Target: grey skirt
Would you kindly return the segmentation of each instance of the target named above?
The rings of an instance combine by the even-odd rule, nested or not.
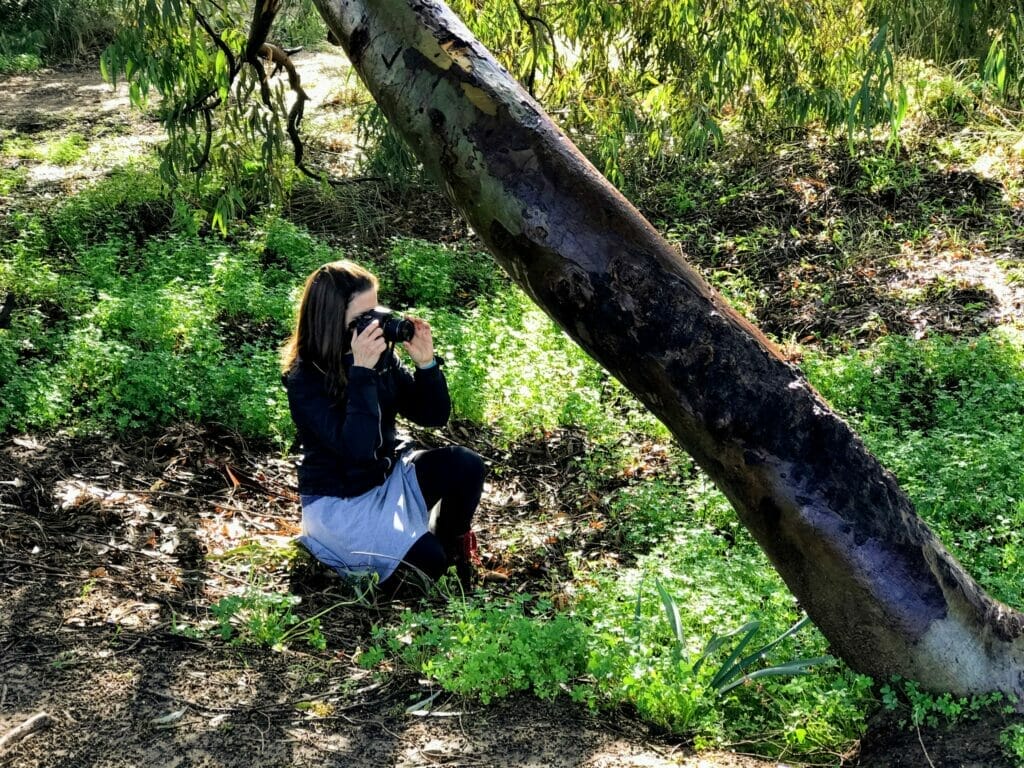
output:
[[[302,534],[298,539],[317,559],[344,576],[368,576],[376,573],[381,581],[389,577],[415,542],[429,530],[429,513],[417,481],[411,450],[399,457],[398,465],[384,483],[357,497],[302,496]]]

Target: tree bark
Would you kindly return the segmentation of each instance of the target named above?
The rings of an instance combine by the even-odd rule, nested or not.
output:
[[[657,415],[719,487],[833,648],[853,669],[876,676],[903,675],[932,689],[964,694],[1000,690],[1019,697],[1024,689],[1024,616],[989,597],[961,567],[916,514],[909,498],[853,432],[758,330],[736,313],[603,177],[443,3],[432,0],[315,0],[318,9],[393,126],[397,128],[503,267],[551,317]]]

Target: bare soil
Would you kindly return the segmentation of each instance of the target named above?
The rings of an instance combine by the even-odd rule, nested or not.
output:
[[[596,716],[568,702],[515,698],[486,706],[440,694],[427,714],[409,714],[408,707],[438,692],[406,672],[379,676],[354,661],[374,625],[407,606],[401,602],[356,603],[345,586],[303,561],[264,566],[268,588],[287,586],[304,596],[299,612],[306,617],[340,603],[325,619],[328,654],[230,645],[216,638],[191,639],[174,630],[177,623],[208,618],[208,607],[247,579],[254,561],[240,553],[269,551],[294,537],[300,517],[291,458],[206,427],[181,425],[161,435],[116,441],[25,434],[0,442],[0,740],[41,711],[52,717],[40,730],[0,748],[0,766],[410,766],[671,766],[748,768],[784,764],[733,753],[692,753],[684,741],[653,732],[626,710]],[[583,437],[568,430],[500,451],[468,427],[453,424],[444,435],[419,435],[424,441],[452,440],[476,446],[495,466],[479,518],[488,567],[502,578],[487,587],[500,593],[569,589],[568,552],[615,560],[619,555],[601,503],[582,504],[567,460],[587,450]],[[5,167],[21,164],[29,175],[17,198],[59,199],[161,138],[158,124],[129,110],[124,90],[110,90],[92,68],[69,68],[6,79],[0,89],[0,135],[31,136],[43,143],[73,130],[85,136],[91,148],[79,162],[63,167],[27,160],[4,160]],[[853,754],[832,761],[833,765],[1003,767],[996,721],[918,732],[880,718]],[[766,319],[788,333],[821,334],[861,324],[863,311],[852,297],[843,310],[805,300],[788,284],[786,300],[763,307]],[[912,281],[952,270],[963,260],[938,250],[929,260],[910,259],[891,271],[845,268],[827,275],[881,296],[894,279]],[[964,278],[985,296],[971,295],[953,306],[971,305],[969,323],[984,310],[1020,313],[1020,295],[994,263]],[[347,103],[340,55],[300,56],[314,108]],[[448,208],[428,219],[395,215],[376,222],[382,229],[408,227],[408,233],[458,238],[466,234]],[[355,151],[349,137],[313,139],[334,155],[334,170],[349,168]],[[780,258],[765,267],[769,283],[793,279],[786,270],[811,262]],[[664,455],[650,445],[646,466],[655,472]],[[736,226],[739,212],[730,208],[722,227]],[[311,221],[323,201],[309,200]]]
[[[426,682],[404,673],[376,676],[353,661],[358,649],[369,644],[371,625],[406,607],[402,602],[353,603],[353,595],[339,582],[306,561],[262,571],[268,589],[288,587],[304,594],[303,617],[343,602],[324,622],[329,654],[230,645],[218,638],[189,639],[176,632],[174,624],[205,619],[209,606],[250,576],[254,561],[239,553],[249,546],[266,553],[295,534],[300,515],[290,463],[228,435],[186,427],[130,444],[24,436],[10,439],[0,451],[3,565],[0,574],[0,735],[41,711],[52,715],[53,723],[0,754],[0,763],[21,766],[209,765],[468,766],[755,766],[765,764],[736,754],[692,756],[682,745],[654,734],[625,712],[597,717],[563,700],[547,703],[520,696],[488,707],[442,695],[426,715],[407,714],[407,708],[437,692]],[[558,499],[559,490],[546,479],[545,467],[558,468],[579,447],[566,440],[525,445],[508,455],[541,470],[531,475],[506,465],[502,482],[489,486],[488,497],[480,521],[490,566],[506,578],[492,586],[497,592],[546,588],[563,578],[567,565],[561,548],[543,543],[511,556],[500,545],[543,534],[540,507]],[[558,518],[560,545],[587,552],[593,527],[587,515],[572,519]]]
[[[340,766],[683,766],[711,768],[796,765],[731,753],[692,753],[685,741],[653,731],[625,710],[595,715],[563,699],[547,703],[523,695],[486,706],[440,693],[429,709],[416,714],[407,709],[439,692],[407,672],[373,673],[356,663],[359,649],[370,644],[371,627],[416,602],[355,602],[350,588],[306,560],[266,564],[256,559],[293,537],[300,517],[291,462],[231,435],[184,426],[134,442],[33,436],[14,437],[0,451],[0,737],[42,711],[53,717],[49,725],[0,753],[0,766],[225,766],[333,765]],[[478,520],[487,567],[504,577],[487,585],[496,595],[571,589],[568,551],[591,558],[616,557],[614,539],[603,535],[603,510],[578,504],[579,490],[567,480],[569,459],[587,448],[577,434],[559,433],[500,452],[464,427],[454,425],[424,444],[457,439],[493,456],[492,476]],[[267,590],[288,588],[304,596],[299,615],[309,617],[337,604],[324,620],[328,653],[305,652],[301,643],[277,652],[261,646],[233,646],[216,637],[188,638],[174,626],[209,619],[209,606],[250,579],[256,569]],[[997,741],[1003,719],[917,732],[883,717],[871,726],[860,748],[825,765],[1008,768]],[[661,455],[655,447],[646,464],[655,472]]]

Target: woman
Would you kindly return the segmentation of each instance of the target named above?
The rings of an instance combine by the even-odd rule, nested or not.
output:
[[[282,376],[303,454],[297,472],[302,506],[302,542],[317,559],[345,575],[375,575],[392,589],[403,581],[403,573],[419,571],[436,580],[453,564],[464,584],[479,561],[471,521],[482,494],[485,465],[477,454],[461,446],[415,451],[396,437],[396,413],[422,426],[441,427],[448,421],[451,405],[440,358],[435,357],[431,329],[423,319],[410,318],[414,330],[410,339],[401,343],[415,367],[412,375],[398,360],[377,319],[366,324],[364,315],[377,307],[377,278],[365,269],[349,261],[337,261],[320,266],[306,281],[295,329],[282,354]],[[429,509],[441,502],[433,532],[429,528]]]

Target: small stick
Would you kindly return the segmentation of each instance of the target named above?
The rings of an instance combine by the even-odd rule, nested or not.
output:
[[[926,760],[930,768],[936,768],[930,757],[923,741],[919,724],[917,724],[916,727],[918,739]]]
[[[0,738],[0,755],[11,745],[18,741],[22,740],[36,730],[52,725],[53,719],[47,712],[39,712],[31,717],[20,725],[12,729]]]

